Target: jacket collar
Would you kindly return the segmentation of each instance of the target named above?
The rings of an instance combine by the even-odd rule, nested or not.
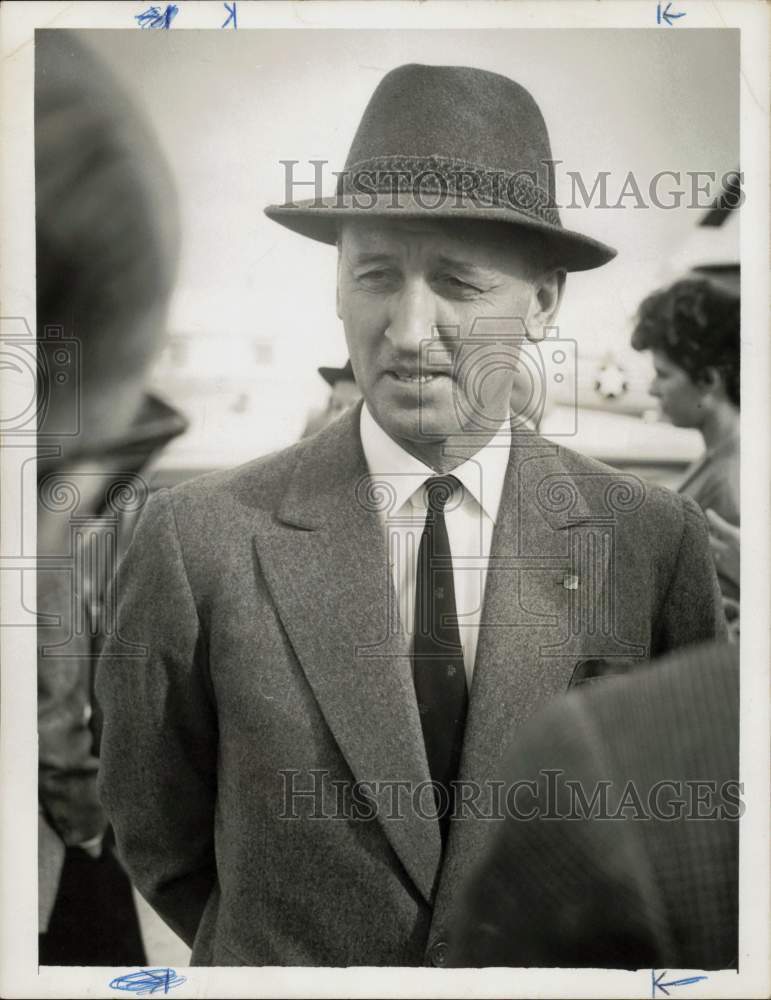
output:
[[[277,513],[284,523],[308,530],[320,529],[334,513],[355,499],[369,509],[381,509],[388,501],[390,509],[398,509],[398,498],[387,499],[378,488],[379,478],[370,473],[360,434],[362,401],[318,434],[297,445],[297,460],[293,474]],[[508,462],[495,511],[496,517],[504,495],[507,503],[518,503],[520,499],[511,489],[512,469],[530,457],[549,458],[549,470],[538,487],[535,498],[542,516],[552,528],[559,529],[585,520],[591,516],[591,509],[583,493],[562,463],[560,447],[528,429],[512,431]]]
[[[394,495],[393,510],[399,511],[421,485],[436,474],[434,470],[407,451],[387,434],[374,419],[365,403],[361,409],[360,436],[369,472],[374,481],[384,484]],[[507,470],[511,437],[510,429],[506,421],[491,440],[452,470],[452,475],[460,481],[466,490],[494,523],[496,519]]]

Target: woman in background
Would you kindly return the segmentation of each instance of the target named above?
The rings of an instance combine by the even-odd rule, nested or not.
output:
[[[704,441],[705,452],[686,472],[677,489],[692,496],[705,511],[712,511],[725,523],[738,529],[740,518],[739,423],[740,419],[740,296],[729,287],[700,277],[686,277],[646,298],[640,306],[631,344],[635,350],[651,350],[655,375],[649,391],[659,402],[662,412],[675,426],[698,428]],[[739,583],[722,571],[719,559],[716,565],[729,621],[738,615]]]

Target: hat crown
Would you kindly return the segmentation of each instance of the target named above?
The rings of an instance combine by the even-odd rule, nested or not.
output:
[[[406,64],[384,75],[367,105],[351,145],[344,170],[337,171],[336,195],[298,202],[289,196],[284,204],[265,209],[271,219],[303,235],[332,245],[338,241],[339,225],[347,219],[403,219],[470,220],[509,225],[540,239],[551,263],[567,270],[583,270],[603,264],[614,257],[616,251],[592,238],[563,228],[556,202],[554,166],[546,124],[536,102],[523,86],[500,74],[471,67]]]
[[[497,73],[470,67],[409,64],[394,69],[383,78],[368,103],[352,143],[346,163],[347,169],[359,162],[386,156],[437,157],[477,164],[487,169],[515,173],[521,171],[533,171],[545,188],[546,161],[551,161],[550,143],[544,119],[534,99],[524,87]]]

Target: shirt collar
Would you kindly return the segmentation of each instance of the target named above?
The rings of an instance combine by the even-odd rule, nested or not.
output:
[[[370,475],[388,484],[394,496],[393,512],[400,510],[426,480],[435,475],[435,471],[403,448],[384,431],[371,414],[365,402],[361,409],[360,430],[362,445]],[[475,499],[492,521],[496,521],[509,459],[511,434],[509,422],[505,420],[491,440],[472,456],[453,469],[452,473]]]

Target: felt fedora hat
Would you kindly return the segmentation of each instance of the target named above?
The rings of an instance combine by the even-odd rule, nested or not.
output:
[[[601,242],[563,227],[555,203],[552,155],[545,121],[534,99],[521,85],[499,74],[469,67],[408,64],[390,71],[376,88],[359,124],[343,171],[338,171],[336,194],[269,206],[265,211],[270,219],[304,236],[330,244],[336,243],[339,221],[351,218],[393,219],[426,218],[491,221],[541,234],[553,264],[571,271],[591,269],[612,260],[617,251]]]

